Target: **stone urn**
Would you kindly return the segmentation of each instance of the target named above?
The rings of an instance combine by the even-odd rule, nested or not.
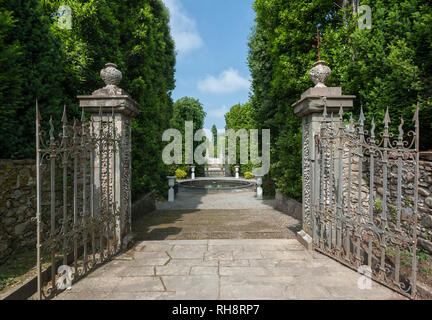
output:
[[[117,65],[113,63],[107,63],[106,65],[105,63],[105,68],[101,70],[100,75],[102,79],[107,86],[113,85],[114,86],[118,86],[120,83],[122,79],[122,75],[121,71],[117,69]]]
[[[122,89],[118,87],[122,79],[122,75],[121,71],[117,69],[117,65],[113,63],[106,63],[104,69],[101,70],[100,75],[106,86],[93,92],[93,95],[113,96],[114,95],[127,95],[127,92]]]
[[[309,74],[311,81],[316,85],[314,86],[318,88],[322,87],[326,87],[325,83],[329,77],[331,73],[331,69],[327,66],[323,60],[320,60],[315,63],[314,64],[313,68],[310,70]]]

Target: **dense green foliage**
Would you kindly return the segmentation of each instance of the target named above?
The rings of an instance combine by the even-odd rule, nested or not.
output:
[[[204,125],[204,121],[206,114],[204,111],[202,103],[197,99],[190,97],[184,97],[177,100],[173,105],[173,115],[170,121],[170,128],[178,129],[182,135],[183,165],[176,165],[174,164],[170,166],[170,172],[173,173],[178,169],[181,169],[187,172],[189,171],[191,165],[185,163],[185,121],[193,121],[193,127],[194,135],[197,130],[202,129]],[[196,165],[196,172],[197,176],[202,175],[204,171],[204,167],[200,165]],[[193,142],[193,151],[201,142]]]
[[[41,114],[43,119],[48,120],[50,115],[59,120],[62,111],[63,93],[62,83],[64,78],[63,71],[63,61],[60,51],[60,44],[58,40],[50,29],[50,18],[45,16],[39,0],[0,0],[0,120],[2,124],[0,128],[0,150],[2,158],[19,158],[32,157],[34,153],[35,109],[35,100],[37,96],[41,107]]]
[[[106,62],[115,62],[123,73],[122,86],[143,108],[133,122],[132,171],[133,197],[154,189],[163,191],[166,184],[166,168],[161,159],[163,144],[161,137],[162,132],[169,127],[169,122],[172,117],[172,105],[171,92],[174,88],[174,72],[175,62],[174,43],[170,36],[168,12],[161,0],[121,0],[117,1],[99,0],[67,0],[62,2],[72,8],[72,30],[62,29],[57,25],[59,1],[53,0],[0,0],[0,119],[4,123],[0,130],[0,150],[3,158],[29,158],[34,156],[34,100],[38,98],[42,115],[46,121],[51,113],[55,123],[59,123],[63,103],[67,104],[70,117],[78,115],[77,95],[88,94],[103,86],[99,73]]]
[[[179,129],[183,136],[185,133],[185,121],[193,121],[193,128],[195,133],[198,130],[203,128],[204,123],[204,119],[206,115],[204,111],[202,103],[197,99],[190,97],[184,97],[177,100],[173,105],[173,115],[170,121],[171,128]]]
[[[274,0],[256,0],[254,5],[257,15],[255,28],[252,33],[249,44],[250,49],[248,61],[252,77],[252,93],[251,101],[254,111],[253,116],[259,126],[271,129],[272,143],[272,165],[270,173],[280,191],[297,199],[301,199],[301,121],[293,114],[291,106],[311,84],[307,73],[317,59],[317,51],[311,47],[317,26],[319,26],[326,45],[322,57],[334,71],[327,84],[331,86],[341,86],[345,94],[353,94],[357,96],[353,113],[357,118],[361,104],[369,122],[373,115],[378,122],[379,131],[387,105],[392,119],[392,130],[396,130],[401,114],[405,119],[406,131],[413,126],[411,120],[416,102],[421,101],[421,143],[423,149],[431,149],[432,102],[431,98],[432,8],[428,0],[361,1],[372,8],[372,29],[358,30],[351,8],[341,9],[331,0],[294,1]]]
[[[225,114],[226,129],[232,129],[236,131],[243,129],[248,130],[248,135],[250,129],[256,129],[257,127],[255,121],[253,117],[253,109],[251,103],[247,103],[243,104],[238,104],[231,107],[229,112]],[[258,167],[249,161],[247,164],[240,164],[240,139],[238,138],[236,143],[237,145],[236,149],[237,155],[237,162],[240,167],[240,174],[244,175],[244,172],[251,171],[253,167]],[[235,172],[235,164],[231,164],[231,172]],[[248,150],[249,154],[248,155],[250,160],[250,150]]]

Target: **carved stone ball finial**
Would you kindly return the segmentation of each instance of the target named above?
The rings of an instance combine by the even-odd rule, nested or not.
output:
[[[310,70],[309,75],[311,80],[315,85],[315,87],[326,87],[325,83],[329,77],[331,73],[331,69],[327,66],[323,60],[320,60],[315,63],[314,62],[314,67]]]
[[[122,72],[117,69],[117,65],[112,63],[105,64],[105,68],[101,70],[100,75],[102,79],[105,83],[105,87],[99,89],[94,91],[92,95],[103,96],[126,95],[128,95],[126,91],[118,87],[122,79]]]
[[[106,65],[105,63],[105,68],[101,70],[100,75],[102,79],[105,83],[108,86],[112,85],[117,86],[119,85],[122,79],[122,72],[117,69],[117,65],[116,65],[112,63],[107,63]]]

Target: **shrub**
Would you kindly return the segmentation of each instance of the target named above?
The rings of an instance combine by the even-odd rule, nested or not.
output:
[[[245,172],[244,176],[246,180],[247,179],[251,179],[255,177],[254,176],[251,172],[247,171],[249,172]]]
[[[184,179],[187,175],[186,171],[185,171],[181,169],[177,169],[175,172],[176,179]]]

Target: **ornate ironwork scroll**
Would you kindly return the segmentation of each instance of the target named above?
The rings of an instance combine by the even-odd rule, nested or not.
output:
[[[375,122],[372,118],[369,134],[365,129],[365,119],[362,109],[359,120],[356,124],[352,117],[349,122],[344,123],[342,106],[336,121],[333,114],[329,117],[325,106],[319,135],[316,136],[316,164],[313,171],[315,181],[313,208],[313,243],[315,249],[355,269],[366,266],[370,268],[373,279],[409,297],[415,297],[417,262],[416,254],[417,242],[417,208],[419,165],[419,132],[418,105],[413,120],[415,129],[405,134],[403,129],[404,119],[400,121],[398,138],[394,139],[389,130],[390,117],[387,109],[383,123],[385,127],[377,139]],[[409,141],[403,140],[407,137]]]

